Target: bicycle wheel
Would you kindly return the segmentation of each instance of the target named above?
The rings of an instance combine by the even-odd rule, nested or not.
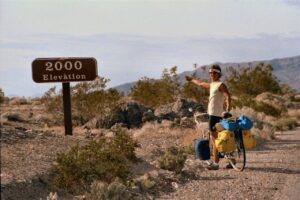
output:
[[[243,142],[242,133],[241,131],[237,131],[239,132],[235,133],[236,137],[236,146],[235,150],[231,153],[230,154],[227,158],[232,167],[237,171],[243,171],[245,167],[246,163],[246,155],[245,148]]]

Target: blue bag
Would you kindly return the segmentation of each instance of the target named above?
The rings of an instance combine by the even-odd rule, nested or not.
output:
[[[210,159],[210,155],[209,140],[203,139],[197,139],[195,142],[195,148],[196,158],[202,160],[208,160]]]
[[[239,128],[237,123],[235,122],[237,121],[231,121],[223,120],[220,122],[222,127],[227,130],[232,131],[234,131],[238,129]]]
[[[238,125],[239,129],[244,130],[249,130],[253,127],[253,123],[247,116],[243,115],[242,115],[238,118],[237,122],[238,120]]]

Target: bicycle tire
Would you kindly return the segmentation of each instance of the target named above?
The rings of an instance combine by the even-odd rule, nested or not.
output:
[[[241,131],[238,131],[235,133],[236,137],[236,147],[234,151],[234,152],[231,153],[231,158],[227,157],[227,158],[229,162],[233,168],[234,170],[239,171],[243,171],[246,165],[246,153],[245,148],[243,142],[243,136]]]

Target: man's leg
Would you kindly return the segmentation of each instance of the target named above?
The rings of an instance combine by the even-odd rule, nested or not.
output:
[[[218,152],[215,145],[215,141],[218,135],[218,134],[215,129],[215,124],[219,122],[221,118],[219,117],[213,116],[209,116],[209,127],[211,135],[211,139],[213,150],[213,162],[206,168],[210,170],[215,170],[219,169],[219,164],[218,166],[219,158]]]
[[[213,145],[213,160],[215,163],[219,163],[219,158],[218,151],[215,145],[215,140],[217,139],[218,133],[216,132],[211,132],[211,136],[213,137],[211,137]]]

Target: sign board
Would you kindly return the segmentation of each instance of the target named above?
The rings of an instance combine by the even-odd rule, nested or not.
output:
[[[90,81],[94,80],[97,76],[97,63],[96,59],[92,58],[79,58],[73,57],[75,58],[39,58],[35,59],[32,63],[32,77],[34,81],[38,83],[57,82],[69,82],[86,81]]]

